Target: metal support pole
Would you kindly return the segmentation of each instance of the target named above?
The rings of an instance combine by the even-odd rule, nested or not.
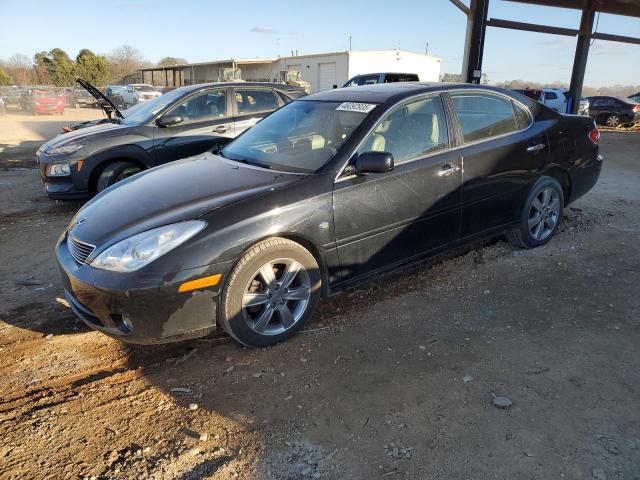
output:
[[[479,84],[481,79],[482,65],[489,1],[490,0],[471,0],[470,8],[471,12],[471,17],[467,27],[467,36],[465,44],[465,52],[463,64],[462,80],[468,83],[472,83]]]
[[[589,0],[582,13],[580,28],[576,48],[569,92],[570,97],[572,100],[572,104],[570,113],[577,114],[578,112],[580,100],[586,68],[590,44],[590,37],[592,32],[595,14],[591,4],[591,0]]]

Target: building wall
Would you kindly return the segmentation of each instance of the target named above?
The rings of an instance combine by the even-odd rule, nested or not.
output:
[[[417,73],[419,77],[420,81],[435,82],[439,81],[440,75],[440,68],[441,62],[439,58],[400,50],[389,50],[387,51],[355,51],[349,52],[349,63],[348,76],[340,86],[345,83],[348,79],[361,74],[384,72],[413,73]]]
[[[323,54],[292,57],[284,57],[278,60],[279,67],[278,70],[300,70],[302,79],[310,83],[312,92],[316,92],[320,90],[320,84],[319,86],[320,76],[321,64],[335,64],[335,83],[339,88],[348,78],[348,58],[347,51],[333,54]]]

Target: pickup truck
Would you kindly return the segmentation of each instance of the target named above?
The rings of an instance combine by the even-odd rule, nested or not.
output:
[[[121,93],[123,103],[126,108],[157,97],[161,95],[161,92],[157,91],[152,85],[144,84],[128,84],[125,91]]]

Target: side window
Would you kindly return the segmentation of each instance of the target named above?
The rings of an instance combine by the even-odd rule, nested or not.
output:
[[[594,101],[593,99],[591,106],[594,107],[601,107],[605,105],[605,101],[602,99],[595,99]]]
[[[555,100],[558,98],[556,93],[554,92],[545,92],[545,95],[546,99],[551,100]]]
[[[345,86],[349,87],[358,86],[362,85],[362,77],[358,76],[354,78]]]
[[[406,81],[401,76],[397,74],[386,74],[384,78],[384,83],[394,83],[402,81]]]
[[[379,83],[379,75],[365,75],[361,77],[361,81],[360,85],[370,85]]]
[[[512,101],[513,108],[515,113],[516,123],[518,130],[521,130],[526,128],[532,123],[532,119],[531,115],[528,110],[519,104]]]
[[[426,155],[447,148],[448,144],[447,128],[441,98],[438,96],[420,99],[401,106],[387,113],[359,149],[358,154],[370,151],[390,152],[393,156],[395,165],[400,164]]]
[[[238,113],[240,115],[260,112],[276,110],[279,106],[278,100],[273,91],[265,89],[236,89],[235,97]]]
[[[188,98],[173,108],[170,113],[172,115],[179,115],[184,118],[184,123],[193,122],[198,122],[222,118],[226,116],[226,93],[224,89],[206,91],[195,95]]]
[[[517,123],[513,106],[510,99],[500,96],[487,93],[452,93],[451,95],[461,126],[465,143],[473,142],[505,134],[520,129]]]

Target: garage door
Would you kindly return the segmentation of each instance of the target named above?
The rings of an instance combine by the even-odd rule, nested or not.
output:
[[[332,89],[336,82],[336,63],[335,62],[331,63],[323,63],[319,64],[319,91],[327,90]]]

